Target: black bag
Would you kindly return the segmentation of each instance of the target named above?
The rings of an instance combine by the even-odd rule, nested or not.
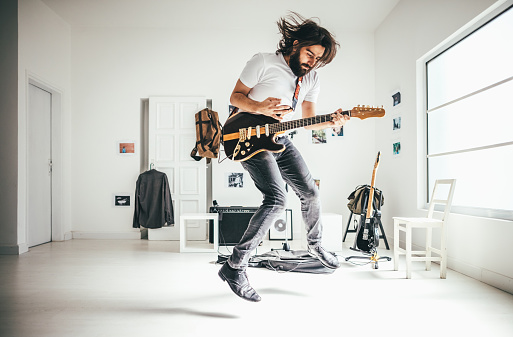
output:
[[[354,214],[364,214],[367,208],[367,201],[370,191],[370,185],[360,185],[349,195],[348,199],[349,201],[347,205],[349,209]],[[384,203],[384,197],[381,190],[374,188],[373,207],[374,209],[379,210]]]
[[[201,160],[203,158],[207,158],[207,163],[210,163],[211,158],[217,158],[219,151],[222,132],[222,126],[219,120],[219,117],[217,112],[207,108],[195,113],[196,129],[196,143],[191,153],[191,157],[197,161]]]

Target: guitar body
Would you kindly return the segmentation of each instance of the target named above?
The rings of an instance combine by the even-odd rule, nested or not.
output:
[[[357,248],[365,252],[369,253],[379,246],[379,240],[380,236],[379,231],[379,218],[373,217],[367,220],[371,221],[366,221],[365,215],[361,215],[361,226],[359,232],[357,233],[356,244]]]
[[[238,137],[234,139],[224,139],[223,144],[226,155],[234,161],[243,161],[248,159],[262,151],[280,152],[284,151],[285,147],[284,145],[275,143],[275,137],[279,134],[270,134],[267,137],[265,133],[257,137],[256,134],[240,142]],[[254,128],[259,125],[264,128],[265,124],[271,124],[279,122],[271,117],[263,115],[259,115],[243,112],[239,112],[239,113],[229,118],[226,122],[223,128],[223,136],[233,134],[239,134],[240,129]]]

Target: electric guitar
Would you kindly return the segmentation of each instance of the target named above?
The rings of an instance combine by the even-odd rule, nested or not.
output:
[[[282,144],[278,144],[274,141],[276,136],[285,132],[285,131],[307,126],[328,122],[332,120],[331,114],[333,113],[284,122],[280,122],[272,117],[244,112],[239,112],[228,118],[223,128],[223,146],[227,157],[235,161],[245,161],[261,151],[282,152],[286,147]],[[361,119],[365,119],[371,117],[383,117],[385,114],[383,107],[357,106],[350,110],[341,112],[342,114]]]
[[[379,241],[380,237],[378,228],[380,219],[380,211],[373,212],[374,189],[375,179],[376,174],[379,164],[380,156],[380,152],[378,152],[372,175],[372,178],[368,198],[367,205],[367,209],[363,225],[359,229],[357,236],[356,242],[359,249],[366,252],[370,252],[379,246]],[[362,223],[363,221],[363,214],[362,216]]]

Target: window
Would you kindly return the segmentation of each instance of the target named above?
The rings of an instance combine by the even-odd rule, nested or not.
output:
[[[492,13],[491,19],[474,27],[470,34],[458,39],[425,62],[426,80],[426,125],[427,147],[426,153],[427,191],[431,193],[435,179],[456,178],[457,182],[453,203],[453,211],[459,213],[513,220],[513,5],[500,12]]]

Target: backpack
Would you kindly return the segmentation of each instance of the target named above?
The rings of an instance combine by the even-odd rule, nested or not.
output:
[[[370,190],[370,185],[360,185],[349,195],[348,199],[349,201],[347,205],[350,211],[354,214],[364,214],[367,208],[367,201]],[[374,187],[373,208],[379,210],[384,203],[384,197],[381,190]]]
[[[203,158],[207,158],[207,163],[210,163],[211,158],[217,158],[219,151],[222,133],[222,126],[219,121],[219,117],[217,112],[207,108],[195,113],[196,129],[196,143],[191,153],[191,157],[197,161],[201,160]]]

